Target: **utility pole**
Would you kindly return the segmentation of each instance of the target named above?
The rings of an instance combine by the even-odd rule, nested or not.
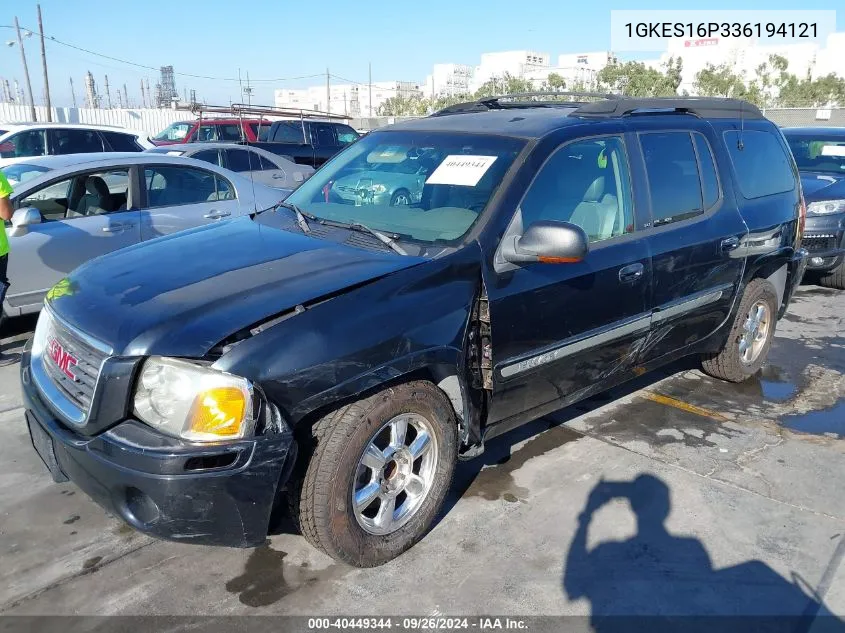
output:
[[[27,90],[30,106],[30,115],[33,122],[37,122],[37,118],[28,69],[19,23],[17,17],[15,17],[15,25],[18,43],[21,53],[22,60]]]
[[[373,117],[372,102],[372,78],[371,61],[368,65],[368,84],[369,106],[369,117]]]
[[[327,99],[326,106],[326,111],[331,114],[331,108],[330,85],[330,77],[329,70],[327,67],[326,74],[326,95]]]
[[[142,103],[142,107],[145,108],[147,107],[146,100],[144,84],[143,78],[140,82],[141,92]]]
[[[126,84],[124,82],[123,88],[124,98],[125,107],[129,109],[129,104],[127,88]]]
[[[107,100],[107,107],[111,110],[112,106],[110,94],[108,77],[109,76],[105,75],[105,88]]]
[[[47,114],[47,121],[52,122],[51,102],[49,85],[46,58],[44,34],[40,4],[37,4],[37,9],[38,23],[40,35],[41,55],[43,71],[43,75]]]
[[[73,108],[76,109],[77,105],[74,88],[73,81],[72,77],[69,77],[70,87],[72,99]]]
[[[240,93],[239,100],[241,102],[243,102],[244,94],[243,86],[241,78],[241,71],[239,67],[238,71],[238,75],[239,89]]]

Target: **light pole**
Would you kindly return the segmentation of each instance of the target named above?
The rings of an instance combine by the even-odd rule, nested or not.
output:
[[[20,49],[30,107],[30,115],[33,122],[37,121],[35,106],[32,94],[31,84],[28,69],[20,26],[17,17],[15,17],[15,23],[14,27],[17,35],[17,43]],[[24,37],[32,37],[32,32],[24,29]],[[14,46],[16,42],[11,39],[5,43],[10,47]]]
[[[38,23],[40,35],[41,56],[42,62],[43,76],[45,95],[46,99],[47,119],[48,122],[52,121],[51,102],[47,68],[44,33],[42,19],[40,4],[38,4],[37,7]]]

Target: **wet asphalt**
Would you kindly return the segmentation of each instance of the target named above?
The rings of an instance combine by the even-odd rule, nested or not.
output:
[[[492,440],[481,457],[460,464],[444,510],[433,530],[410,552],[378,569],[359,570],[340,565],[312,549],[281,520],[263,547],[252,550],[223,549],[156,541],[138,534],[99,508],[71,484],[54,485],[29,443],[22,410],[16,364],[0,368],[0,614],[229,614],[390,614],[443,615],[500,613],[525,615],[676,614],[845,614],[845,316],[845,294],[803,285],[779,328],[768,362],[759,375],[738,386],[705,377],[691,361],[683,361]],[[5,323],[4,352],[15,355],[31,332],[33,319]]]

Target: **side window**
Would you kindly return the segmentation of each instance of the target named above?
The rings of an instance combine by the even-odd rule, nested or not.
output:
[[[312,123],[311,126],[313,141],[316,146],[334,146],[338,144],[333,125],[324,123]]]
[[[303,144],[305,141],[303,132],[302,123],[298,121],[283,121],[278,123],[273,136],[273,141],[277,142],[294,143]]]
[[[265,157],[255,153],[255,158],[258,158],[260,165],[260,169],[265,171],[272,170],[277,170],[281,168],[269,159]]]
[[[191,140],[194,142],[205,142],[217,140],[216,130],[217,126],[213,125],[201,125],[199,128],[195,136]]]
[[[82,153],[102,152],[104,150],[102,140],[96,130],[70,129],[53,129],[48,132],[51,139],[51,153],[59,155]]]
[[[220,164],[219,159],[219,155],[217,150],[206,150],[195,153],[189,157],[191,158],[213,164],[218,165]]]
[[[18,208],[33,207],[40,210],[45,221],[96,215],[126,210],[128,206],[129,180],[129,169],[121,169],[101,172],[82,174],[49,185],[18,201]]]
[[[218,140],[225,141],[241,141],[241,131],[239,125],[235,124],[224,124],[218,126],[217,132],[218,136]]]
[[[44,130],[26,130],[13,135],[3,141],[0,145],[0,157],[5,158],[40,156],[45,155],[45,134]]]
[[[359,138],[359,134],[352,128],[348,126],[339,124],[335,126],[338,145],[347,145],[355,141]]]
[[[708,143],[702,134],[694,133],[693,137],[698,155],[704,204],[705,209],[711,208],[720,199],[720,194],[719,183],[714,159]]]
[[[237,149],[225,149],[228,170],[236,172],[248,172],[258,168],[258,162],[251,153],[245,150]]]
[[[234,189],[230,183],[221,177],[215,175],[215,181],[216,191],[213,197],[209,198],[211,200],[228,200],[235,199],[235,194]]]
[[[725,142],[734,167],[740,191],[747,200],[794,190],[796,183],[790,160],[782,144],[773,133],[756,130],[746,130],[740,134],[737,129],[724,132]]]
[[[530,186],[520,206],[523,229],[540,220],[553,220],[573,223],[583,228],[592,243],[632,232],[634,227],[628,164],[621,138],[614,136],[573,142],[558,149],[545,163]]]
[[[132,135],[116,132],[101,132],[101,133],[113,151],[122,151],[133,152],[140,151],[143,149]]]
[[[639,137],[644,156],[648,181],[651,197],[653,226],[658,226],[690,218],[703,213],[702,190],[696,158],[690,133],[686,132],[663,132],[659,133],[642,133]]]
[[[155,208],[200,203],[212,200],[226,199],[220,192],[218,188],[224,181],[211,172],[190,167],[160,166],[156,166],[145,169],[145,178],[147,189],[147,208]],[[227,188],[231,193],[231,187]]]

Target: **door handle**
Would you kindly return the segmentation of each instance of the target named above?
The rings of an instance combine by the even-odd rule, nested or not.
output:
[[[115,225],[101,227],[102,232],[107,233],[116,233],[121,232],[127,227],[122,224],[113,224]]]
[[[642,263],[634,263],[621,268],[618,273],[619,281],[624,283],[635,282],[642,278],[644,273],[644,267]]]
[[[218,219],[232,215],[230,212],[224,212],[212,211],[202,217],[209,219]]]
[[[280,174],[273,174],[272,178],[275,179],[283,179],[284,177],[284,175]]]
[[[738,248],[740,244],[740,241],[738,237],[733,236],[728,238],[723,239],[720,243],[720,252],[726,253],[734,250]]]

